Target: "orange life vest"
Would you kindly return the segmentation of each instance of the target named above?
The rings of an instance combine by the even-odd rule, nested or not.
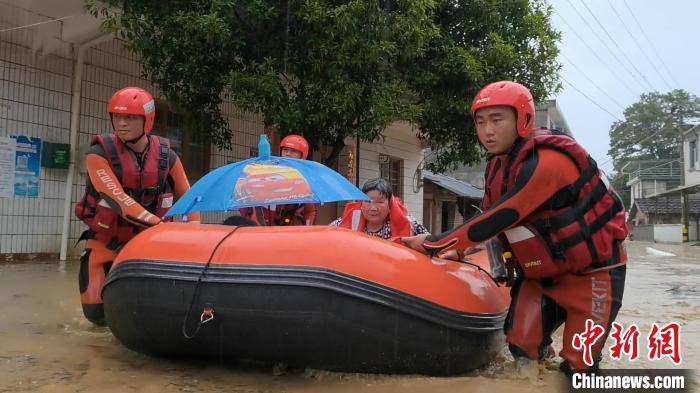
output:
[[[157,136],[148,135],[150,146],[145,153],[145,160],[141,169],[134,155],[115,134],[94,136],[90,146],[99,145],[124,191],[137,202],[151,213],[161,218],[165,215],[168,209],[160,209],[162,197],[168,193],[167,179],[170,169],[169,157],[170,153],[170,143],[168,139]],[[77,204],[75,210],[76,217],[84,222],[91,229],[80,238],[93,238],[103,243],[113,250],[117,250],[143,229],[130,223],[120,216],[113,206],[97,192],[88,177],[84,196]]]
[[[389,215],[388,217],[390,225],[392,237],[403,237],[412,235],[411,224],[407,217],[408,212],[401,202],[400,198],[394,196],[390,199],[389,206]],[[361,206],[362,202],[347,203],[341,220],[340,227],[347,228],[356,231],[364,231],[366,227],[366,220],[361,212]]]
[[[575,140],[565,135],[552,134],[550,130],[536,130],[531,136],[519,142],[509,154],[508,163],[503,167],[498,167],[501,161],[492,158],[489,162],[486,171],[487,191],[483,201],[484,208],[488,208],[492,201],[496,202],[514,186],[518,172],[524,161],[529,158],[534,150],[540,148],[552,149],[562,153],[571,159],[579,170],[580,176],[573,184],[555,194],[536,211],[521,223],[533,229],[544,239],[545,247],[551,253],[552,265],[544,268],[545,276],[556,276],[562,274],[581,271],[587,268],[598,268],[625,262],[625,256],[621,254],[621,242],[628,234],[623,203],[595,162]],[[527,278],[527,266],[520,266],[524,270]],[[504,236],[499,236],[502,242],[507,243]],[[516,253],[515,257],[521,263],[520,259]]]

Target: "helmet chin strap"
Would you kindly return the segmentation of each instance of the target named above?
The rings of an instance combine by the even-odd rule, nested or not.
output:
[[[142,130],[142,133],[137,137],[130,140],[123,141],[126,143],[132,145],[138,142],[146,135],[145,131]]]

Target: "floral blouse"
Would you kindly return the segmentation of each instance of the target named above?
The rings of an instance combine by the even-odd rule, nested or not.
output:
[[[392,237],[391,231],[391,227],[388,219],[384,224],[382,228],[377,231],[370,231],[365,228],[364,233],[368,235],[377,237],[388,240]],[[409,220],[411,227],[412,234],[416,235],[421,234],[429,234],[428,230],[421,224],[411,215],[407,215],[407,219]],[[339,226],[342,222],[342,217],[335,220],[328,225],[332,226]]]

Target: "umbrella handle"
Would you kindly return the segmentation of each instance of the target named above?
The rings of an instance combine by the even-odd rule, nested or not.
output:
[[[183,221],[187,222],[188,220],[188,215],[197,203],[201,202],[203,198],[202,196],[196,196],[185,210],[183,214]]]

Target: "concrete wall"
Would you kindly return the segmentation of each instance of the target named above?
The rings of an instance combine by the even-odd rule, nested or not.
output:
[[[700,130],[696,129],[685,136],[683,147],[684,153],[684,166],[683,170],[685,171],[685,184],[689,185],[692,184],[700,184],[700,137],[697,135],[700,134]],[[692,163],[690,161],[690,141],[695,141],[698,145],[698,153],[696,158],[696,162]]]
[[[679,243],[681,238],[681,228],[680,224],[649,223],[651,224],[638,224],[634,226],[631,237],[633,240],[646,241],[653,241],[675,243]],[[700,240],[699,235],[700,221],[689,220],[688,233],[689,241],[696,241]],[[680,220],[680,216],[676,216],[676,223]],[[639,222],[645,222],[643,219]]]
[[[654,241],[664,243],[682,243],[682,237],[681,224],[654,224]]]
[[[631,239],[637,241],[654,241],[654,225],[648,224],[643,224],[639,225],[635,225],[632,231]]]
[[[700,240],[699,234],[700,225],[700,221],[689,221],[688,230],[689,241],[696,241]]]
[[[641,199],[642,197],[642,186],[641,181],[636,181],[636,182],[630,185],[630,205],[628,206],[633,206],[636,199]]]

